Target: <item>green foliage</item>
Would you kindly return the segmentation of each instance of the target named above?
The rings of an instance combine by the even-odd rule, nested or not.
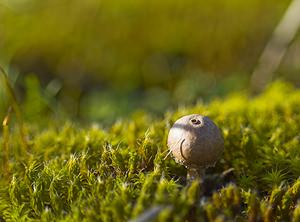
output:
[[[254,98],[249,98],[245,95],[235,93],[224,100],[215,100],[208,104],[199,103],[195,106],[179,108],[176,112],[167,112],[162,119],[151,117],[140,111],[127,120],[120,120],[105,129],[96,125],[84,127],[76,123],[67,122],[62,125],[54,121],[42,130],[38,123],[30,121],[31,115],[39,115],[39,111],[49,104],[33,93],[28,97],[37,99],[39,109],[35,112],[27,111],[30,115],[25,117],[26,138],[28,145],[25,153],[23,149],[17,122],[10,122],[6,129],[6,134],[0,137],[2,152],[1,163],[0,216],[7,221],[123,221],[134,220],[144,216],[160,221],[299,221],[300,176],[298,164],[300,157],[299,145],[300,119],[300,91],[280,82],[275,82],[263,94]],[[216,183],[210,186],[197,180],[191,183],[186,183],[186,169],[176,163],[168,154],[166,140],[169,128],[178,117],[189,113],[200,113],[210,116],[221,128],[225,141],[225,152],[214,168],[208,169],[204,182],[212,175],[219,179],[212,180]],[[222,172],[234,167],[233,176],[226,183],[222,178]],[[31,109],[25,103],[24,110]],[[35,85],[33,78],[28,84]],[[9,149],[4,148],[8,145]]]
[[[42,82],[42,89],[62,88],[57,96],[68,114],[91,120],[107,120],[131,113],[140,108],[161,114],[170,107],[176,107],[177,103],[190,104],[200,99],[206,99],[216,95],[223,95],[234,90],[240,90],[247,87],[250,74],[256,65],[259,56],[270,36],[289,4],[290,0],[275,1],[271,0],[218,0],[210,1],[188,0],[153,0],[149,2],[137,0],[124,1],[120,0],[42,0],[0,0],[0,62],[12,68],[22,78],[27,75],[36,74]],[[284,78],[290,81],[299,83],[296,43],[290,50],[286,59],[290,64],[285,61],[287,68],[281,67],[281,71],[285,73]],[[24,86],[22,80],[18,79],[17,86],[23,89],[36,84],[32,80]],[[2,110],[2,93],[0,87],[0,115],[7,110]],[[37,100],[40,109],[44,109],[45,100]]]
[[[209,71],[231,70],[238,71],[251,69],[265,41],[288,5],[289,1],[285,0],[274,2],[270,0],[261,1],[257,0],[238,1],[234,0],[208,1],[187,0],[183,2],[179,0],[155,0],[148,2],[133,0],[124,2],[119,0],[105,0],[101,2],[94,0],[85,1],[73,0],[71,5],[69,0],[47,0],[43,1],[29,0],[23,2],[2,0],[0,4],[0,25],[3,26],[0,59],[18,64],[25,71],[31,68],[37,70],[41,67],[48,72],[54,72],[73,83],[80,84],[86,74],[93,75],[96,79],[104,80],[118,87],[134,87],[146,84],[152,86],[159,84],[167,86],[169,82],[177,81],[172,75],[185,75],[187,70],[191,74],[197,72],[202,68]],[[129,78],[131,81],[126,86],[122,83]],[[265,22],[259,22],[262,17]],[[25,30],[20,36],[20,30]]]

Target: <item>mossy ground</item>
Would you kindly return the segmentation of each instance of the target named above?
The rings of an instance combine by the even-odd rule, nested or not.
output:
[[[131,219],[140,218],[143,213],[146,218],[163,221],[300,221],[300,206],[298,202],[300,195],[300,91],[282,83],[277,82],[269,87],[263,94],[253,98],[240,94],[232,95],[223,100],[215,100],[208,104],[200,104],[190,107],[182,107],[174,112],[167,112],[164,118],[154,118],[142,113],[138,113],[128,120],[119,121],[105,129],[99,126],[83,127],[79,124],[71,123],[53,123],[42,129],[32,122],[24,125],[26,137],[22,139],[18,130],[19,125],[11,123],[3,128],[1,139],[1,169],[0,216],[6,221],[126,221]],[[168,154],[166,140],[169,128],[178,117],[192,113],[198,113],[209,116],[222,130],[225,141],[225,152],[214,168],[208,168],[204,183],[194,182],[188,185],[185,180],[186,169],[176,163]],[[230,174],[225,172],[231,168]]]

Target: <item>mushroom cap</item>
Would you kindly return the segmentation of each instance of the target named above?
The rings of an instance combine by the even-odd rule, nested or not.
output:
[[[177,162],[184,165],[189,168],[205,168],[212,165],[219,159],[224,149],[224,140],[220,130],[210,118],[197,114],[193,114],[184,116],[177,120],[172,127],[169,132],[168,139],[168,147]]]

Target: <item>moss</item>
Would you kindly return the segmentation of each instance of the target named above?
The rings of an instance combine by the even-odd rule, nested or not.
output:
[[[53,123],[42,130],[31,122],[23,123],[27,133],[28,147],[26,152],[23,151],[17,123],[10,123],[6,129],[6,134],[1,136],[1,163],[0,216],[7,221],[125,221],[143,216],[161,221],[246,221],[274,221],[297,221],[299,217],[299,172],[300,112],[300,91],[281,83],[275,83],[260,96],[251,99],[244,95],[233,95],[224,100],[214,101],[207,105],[199,104],[195,106],[180,108],[174,112],[168,112],[163,119],[155,119],[143,113],[138,113],[129,120],[121,120],[105,130],[98,126],[82,127],[78,124],[67,122],[62,126]],[[199,113],[208,115],[215,121],[222,131],[225,139],[225,152],[214,168],[208,170],[207,182],[211,176],[211,185],[200,184],[196,181],[188,185],[185,180],[186,170],[167,155],[166,138],[170,127],[178,117],[192,113]],[[233,175],[226,179],[222,173],[230,168],[234,168]]]

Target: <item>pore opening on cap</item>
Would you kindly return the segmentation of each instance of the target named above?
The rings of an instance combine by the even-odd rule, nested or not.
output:
[[[196,126],[201,125],[201,121],[199,119],[193,118],[189,121],[193,124],[191,125],[195,125]]]

